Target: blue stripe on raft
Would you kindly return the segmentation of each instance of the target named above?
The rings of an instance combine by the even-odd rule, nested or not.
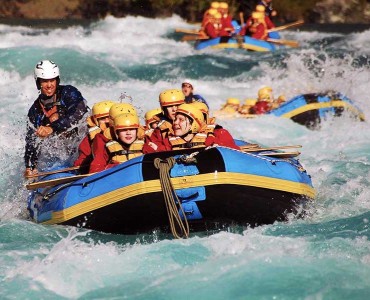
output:
[[[223,157],[225,165],[226,172],[230,172],[254,175],[286,180],[294,182],[305,183],[311,185],[311,179],[303,169],[301,171],[296,167],[300,165],[297,160],[291,159],[284,159],[272,158],[265,156],[258,156],[257,154],[247,153],[240,153],[240,151],[219,147],[219,150]],[[241,161],[241,155],[243,155],[242,162]],[[244,168],[247,164],[248,168]]]

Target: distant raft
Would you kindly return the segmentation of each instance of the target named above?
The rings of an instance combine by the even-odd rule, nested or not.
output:
[[[190,232],[224,228],[225,225],[238,224],[253,226],[272,223],[278,220],[286,220],[288,213],[297,213],[297,206],[307,204],[315,198],[315,192],[310,177],[295,156],[300,153],[283,153],[266,149],[257,150],[246,145],[244,151],[221,147],[216,147],[209,149],[192,149],[148,154],[131,160],[107,170],[81,178],[70,173],[61,173],[40,178],[40,182],[30,184],[27,188],[31,190],[28,209],[34,222],[45,224],[58,224],[76,226],[111,233],[133,234],[149,232],[158,229],[168,232],[174,230],[173,219],[189,222]],[[52,180],[68,179],[72,180],[52,187]],[[167,198],[176,195],[177,199],[171,206]]]
[[[198,41],[195,45],[195,50],[201,50],[206,48],[223,49],[242,49],[252,51],[263,52],[274,51],[280,49],[286,48],[285,44],[280,44],[278,39],[274,40],[274,42],[270,42],[265,40],[260,40],[247,36],[240,36],[238,37],[220,37],[212,39],[202,40]]]
[[[288,118],[297,123],[305,126],[310,129],[318,129],[321,123],[330,116],[339,117],[345,114],[349,115],[350,117],[361,121],[365,120],[364,113],[355,105],[353,101],[341,93],[332,91],[327,92],[303,94],[296,96],[289,100],[283,103],[278,107],[266,113],[266,115],[273,115],[279,117]],[[255,118],[262,115],[248,114],[241,114],[237,112],[229,113],[219,110],[214,112],[214,116],[218,118]]]
[[[325,120],[329,116],[333,116],[338,117],[346,113],[352,117],[359,120],[364,121],[365,117],[362,111],[355,105],[353,101],[341,93],[335,92],[327,92],[323,93],[316,93],[299,95],[282,104],[281,106],[268,113],[277,116],[291,119],[295,122],[305,126],[311,129],[317,128],[321,122]]]

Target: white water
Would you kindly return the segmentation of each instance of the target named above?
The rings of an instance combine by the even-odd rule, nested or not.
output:
[[[62,83],[75,85],[91,105],[104,99],[117,100],[125,94],[138,109],[142,117],[147,110],[158,106],[158,94],[166,88],[178,88],[185,78],[190,79],[198,93],[205,97],[214,111],[229,97],[248,98],[256,96],[259,87],[272,85],[275,95],[285,94],[288,99],[299,94],[333,90],[343,92],[362,109],[366,117],[370,116],[369,73],[369,56],[370,31],[346,35],[316,32],[282,32],[283,38],[299,40],[303,47],[274,53],[228,52],[215,50],[195,51],[189,43],[180,42],[173,32],[174,27],[190,27],[178,17],[157,20],[130,17],[122,19],[108,18],[87,28],[76,26],[65,29],[44,30],[19,26],[0,25],[0,169],[0,220],[0,243],[1,297],[15,299],[114,298],[157,299],[161,298],[182,299],[196,298],[201,299],[323,299],[364,299],[370,288],[370,250],[368,222],[370,206],[369,171],[370,129],[369,122],[359,122],[346,117],[327,120],[319,131],[312,131],[289,120],[270,116],[249,120],[219,120],[235,137],[271,146],[303,144],[300,161],[310,174],[318,195],[310,218],[245,230],[244,234],[224,232],[208,237],[197,236],[185,241],[168,240],[156,235],[135,237],[109,235],[59,227],[46,227],[25,221],[26,193],[22,173],[26,114],[37,94],[32,72],[36,62],[42,59],[52,59],[60,66]]]

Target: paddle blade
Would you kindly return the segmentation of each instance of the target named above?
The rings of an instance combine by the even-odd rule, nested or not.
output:
[[[267,39],[268,42],[287,46],[294,48],[295,48],[299,47],[299,43],[297,41],[291,40],[275,39],[269,39],[271,38]]]

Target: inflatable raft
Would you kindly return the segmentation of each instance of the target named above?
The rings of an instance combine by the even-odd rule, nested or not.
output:
[[[310,177],[296,158],[285,158],[286,154],[266,150],[246,152],[223,147],[216,147],[205,150],[193,149],[149,154],[136,158],[107,170],[81,178],[70,173],[64,173],[49,175],[27,186],[30,191],[28,206],[31,216],[35,222],[43,224],[59,224],[77,226],[110,233],[137,234],[159,229],[165,232],[173,231],[173,220],[177,218],[182,222],[187,222],[191,232],[222,228],[226,225],[237,224],[253,226],[272,223],[278,220],[285,220],[288,213],[296,213],[298,205],[306,204],[314,199],[315,194]],[[61,178],[72,181],[54,186],[50,183]],[[172,195],[176,203],[167,202]],[[169,207],[177,208],[170,213]]]
[[[315,93],[299,95],[282,104],[281,106],[268,113],[280,117],[289,118],[298,123],[312,129],[318,127],[321,122],[325,120],[329,116],[333,116],[338,117],[346,113],[352,117],[362,121],[366,120],[365,119],[363,112],[347,97],[341,93],[333,92],[327,92],[323,93]]]
[[[227,37],[219,37],[217,38],[198,41],[195,45],[195,50],[201,50],[206,48],[227,49],[241,49],[261,52],[274,51],[278,49],[285,48],[285,46],[281,44],[269,42],[268,41],[255,39],[248,36],[244,36],[239,38]]]
[[[278,49],[286,48],[284,44],[279,43],[280,35],[276,32],[269,33],[269,38],[275,42],[269,42],[265,40],[260,40],[247,36],[225,37],[220,37],[212,39],[202,40],[198,41],[195,45],[195,50],[201,50],[206,48],[227,49],[241,49],[260,52],[274,51]]]
[[[343,94],[338,92],[328,91],[330,92],[304,94],[296,96],[280,105],[279,107],[268,112],[267,115],[273,115],[279,117],[288,118],[299,124],[303,125],[311,129],[316,129],[321,125],[319,124],[330,116],[339,117],[346,114],[353,118],[362,121],[366,119],[361,109],[356,106],[352,100],[351,100]],[[226,113],[221,110],[214,112],[214,116],[218,118],[254,118],[262,115],[233,113]]]

